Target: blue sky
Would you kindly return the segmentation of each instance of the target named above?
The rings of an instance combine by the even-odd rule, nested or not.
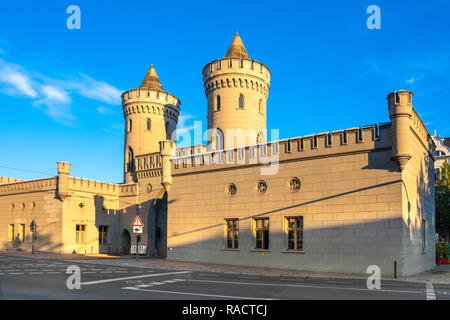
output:
[[[120,92],[139,86],[150,64],[154,64],[164,89],[182,100],[180,128],[192,128],[194,121],[202,121],[206,128],[206,107],[201,70],[208,62],[224,56],[236,30],[240,34],[250,57],[263,63],[271,70],[272,77],[267,110],[267,128],[280,128],[280,138],[284,138],[389,121],[386,94],[399,89],[414,91],[414,106],[431,134],[436,130],[441,136],[450,137],[449,115],[450,61],[450,25],[448,21],[450,2],[445,0],[419,1],[229,1],[223,2],[207,1],[21,1],[1,1],[0,8],[0,149],[0,176],[33,179],[56,175],[56,161],[69,161],[72,165],[71,175],[111,182],[122,182],[124,125],[120,102]],[[81,8],[81,30],[70,30],[66,28],[67,8],[72,3]],[[377,4],[381,10],[381,30],[369,30],[366,25],[368,5]]]

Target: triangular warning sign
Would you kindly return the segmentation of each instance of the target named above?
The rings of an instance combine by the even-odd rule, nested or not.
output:
[[[139,216],[136,216],[136,217],[133,222],[132,225],[134,227],[143,227],[144,225],[141,220]]]

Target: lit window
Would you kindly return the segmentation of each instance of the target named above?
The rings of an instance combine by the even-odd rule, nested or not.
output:
[[[286,219],[286,234],[287,232],[286,241],[286,250],[297,250],[299,251],[303,250],[303,217],[290,217]]]
[[[8,241],[14,241],[14,224],[10,224],[8,230]]]
[[[85,242],[86,225],[76,225],[76,241],[74,241],[78,244],[81,244]]]
[[[269,248],[269,218],[256,218],[255,220],[254,218],[255,232],[255,244],[254,242],[255,249],[261,249],[268,250]]]
[[[25,238],[25,224],[20,224],[19,227],[19,237],[20,241],[22,241],[23,242]]]
[[[226,227],[226,248],[228,248],[237,249],[239,245],[238,237],[239,229],[239,220],[237,219],[225,219]]]
[[[99,243],[102,244],[106,244],[108,243],[107,240],[108,226],[99,226]]]

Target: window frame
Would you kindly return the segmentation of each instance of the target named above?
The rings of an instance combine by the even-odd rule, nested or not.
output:
[[[76,224],[75,227],[75,243],[78,244],[82,244],[86,243],[86,225],[84,224]],[[78,227],[83,227],[82,230],[78,230]],[[80,238],[82,234],[82,239],[80,239]]]
[[[224,221],[224,249],[233,250],[238,250],[239,248],[239,218],[225,218]],[[232,227],[230,230],[230,227],[229,222],[234,222],[232,223]],[[229,237],[230,232],[232,234],[231,239]],[[230,240],[231,241],[231,248],[229,245]]]
[[[109,244],[108,239],[108,232],[109,226],[103,225],[99,225],[99,244]],[[104,228],[106,230],[101,230]]]
[[[288,216],[284,217],[284,235],[285,239],[284,244],[284,250],[287,252],[304,252],[304,217],[302,216]],[[293,219],[297,220],[297,219],[301,220],[301,227],[297,227],[297,222],[295,222],[295,227],[290,227],[289,220],[290,220]],[[290,238],[289,233],[291,230],[294,234],[294,240],[293,238],[294,248],[289,248]],[[298,248],[298,245],[299,237],[298,233],[300,233],[301,248]]]
[[[269,251],[270,249],[270,221],[269,217],[259,217],[257,218],[253,218],[253,248],[254,250],[263,251]],[[262,225],[260,229],[258,226],[258,221],[262,221]],[[261,247],[258,247],[258,241],[261,241]],[[261,234],[261,238],[259,239],[258,235],[259,231]],[[266,227],[264,221],[267,221],[267,225]],[[266,233],[268,234],[265,238],[264,234]],[[265,240],[266,238],[267,242]]]

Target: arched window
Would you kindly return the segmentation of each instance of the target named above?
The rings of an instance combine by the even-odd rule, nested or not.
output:
[[[242,94],[240,94],[238,103],[238,107],[241,109],[245,108],[244,107],[244,95]]]
[[[223,133],[221,129],[217,128],[214,135],[215,139],[216,150],[223,150],[224,148],[224,137]]]
[[[133,120],[129,119],[128,124],[128,132],[131,132],[132,130],[132,121]]]
[[[220,95],[217,95],[216,100],[216,111],[220,111],[221,109],[221,100]]]
[[[147,131],[150,131],[151,129],[151,120],[149,117],[147,120]]]
[[[134,154],[133,150],[129,145],[128,156],[128,163],[127,165],[129,173],[134,171]]]

